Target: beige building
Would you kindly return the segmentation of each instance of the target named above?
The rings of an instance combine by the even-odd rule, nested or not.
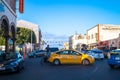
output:
[[[69,42],[64,42],[64,49],[67,49],[68,51],[69,47]]]
[[[69,37],[69,49],[81,50],[81,45],[83,44],[87,44],[87,42],[86,35],[76,34]]]
[[[116,25],[106,24],[99,24],[94,27],[92,27],[92,28],[87,30],[87,44],[92,48],[99,45],[100,43],[106,41],[114,39],[119,37],[120,31],[120,25]],[[108,42],[107,43],[108,45]]]

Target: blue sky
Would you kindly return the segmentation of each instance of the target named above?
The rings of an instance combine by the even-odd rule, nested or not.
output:
[[[22,14],[18,13],[18,18],[16,19],[23,19],[34,23],[39,25],[42,32],[45,33],[52,34],[56,36],[69,36],[75,34],[75,32],[79,33],[80,34],[85,34],[87,29],[93,27],[98,24],[114,24],[119,25],[120,23],[120,5],[119,7],[120,0],[24,0],[24,13]]]

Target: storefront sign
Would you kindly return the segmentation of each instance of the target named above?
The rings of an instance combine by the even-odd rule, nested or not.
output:
[[[5,12],[5,7],[1,1],[0,2],[0,12]]]
[[[104,30],[120,30],[120,27],[103,27],[105,28],[101,28]]]

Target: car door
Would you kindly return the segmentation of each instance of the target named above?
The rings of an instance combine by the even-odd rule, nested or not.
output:
[[[64,50],[59,52],[60,55],[59,56],[61,63],[69,63],[69,60],[68,56],[69,58],[68,51],[69,50]]]
[[[71,63],[75,63],[76,64],[81,63],[82,54],[80,54],[80,53],[76,51],[70,50],[69,53],[69,62]]]

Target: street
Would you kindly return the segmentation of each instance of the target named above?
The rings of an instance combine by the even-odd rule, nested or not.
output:
[[[23,70],[19,73],[12,73],[8,74],[0,75],[0,80],[120,80],[120,69],[112,69],[107,65],[107,61],[105,60],[100,60],[94,61],[96,62],[92,65],[87,66],[77,65],[66,65],[54,66],[48,63],[44,63],[42,66],[40,63],[40,58],[32,58],[30,59],[26,59],[25,64],[25,69]]]

